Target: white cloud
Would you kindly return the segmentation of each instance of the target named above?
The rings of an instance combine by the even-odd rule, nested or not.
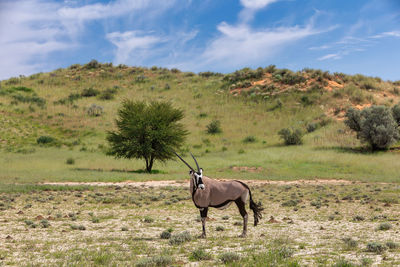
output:
[[[383,32],[383,33],[372,36],[370,38],[374,39],[378,39],[388,37],[400,37],[400,31],[391,31],[387,32]]]
[[[139,0],[135,1],[123,0],[112,1],[107,4],[98,3],[94,4],[80,5],[81,1],[69,2],[63,2],[47,0],[26,0],[20,1],[0,0],[0,59],[0,79],[4,79],[22,74],[27,75],[35,72],[48,70],[54,66],[49,61],[50,54],[56,52],[64,52],[81,46],[79,38],[88,30],[86,22],[97,20],[105,20],[124,16],[136,21],[142,19],[150,21],[155,19],[158,13],[162,13],[174,4],[175,0],[160,1],[156,0]],[[120,39],[112,39],[123,47],[123,35]],[[127,48],[120,47],[120,57]],[[141,42],[148,42],[153,39],[142,38]],[[135,41],[140,42],[140,38]]]
[[[340,59],[341,57],[342,56],[338,53],[334,53],[332,54],[328,54],[317,59],[321,61],[329,59]]]
[[[209,65],[215,68],[222,68],[226,67],[235,68],[252,65],[263,64],[285,46],[305,37],[320,33],[321,32],[314,29],[309,25],[304,27],[295,26],[293,27],[284,27],[271,29],[253,30],[249,25],[243,25],[233,26],[226,23],[221,23],[217,28],[222,35],[210,42],[198,60],[203,67]]]
[[[115,32],[107,34],[106,37],[109,41],[113,43],[117,48],[115,55],[114,63],[118,64],[122,63],[126,63],[134,59],[135,64],[141,64],[143,60],[148,54],[150,49],[156,44],[163,41],[159,37],[150,35],[144,35],[140,32],[136,31],[128,31],[123,33]]]
[[[252,20],[257,10],[264,8],[268,5],[277,1],[279,0],[240,0],[241,3],[244,8],[239,14],[239,16],[240,20],[244,23],[246,23]]]
[[[263,8],[272,3],[278,1],[276,0],[240,0],[241,4],[246,8],[251,9],[259,9]]]

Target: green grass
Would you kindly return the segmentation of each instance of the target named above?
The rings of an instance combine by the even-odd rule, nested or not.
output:
[[[319,178],[324,179],[343,179],[364,181],[399,182],[400,176],[397,171],[400,167],[397,154],[393,153],[379,153],[367,154],[339,151],[335,149],[321,149],[311,146],[271,146],[271,147],[247,149],[245,154],[239,154],[232,150],[210,153],[194,153],[207,176],[217,178],[250,179],[290,180]],[[182,180],[188,178],[186,168],[180,161],[170,161],[165,164],[156,163],[154,167],[158,171],[151,175],[140,171],[144,169],[144,163],[139,160],[117,160],[98,152],[85,152],[60,148],[37,148],[34,153],[24,154],[7,152],[0,155],[0,178],[2,183],[26,183],[71,181],[76,182],[85,182],[102,181],[117,182],[127,180],[139,181],[152,180]],[[259,172],[244,172],[232,170],[232,166],[263,167]],[[76,160],[74,165],[64,164],[69,157]],[[186,154],[186,160],[191,161],[190,156]]]

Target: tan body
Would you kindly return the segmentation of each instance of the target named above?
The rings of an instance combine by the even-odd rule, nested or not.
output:
[[[216,180],[203,176],[202,179],[206,189],[198,189],[193,196],[193,200],[196,206],[203,207],[213,207],[218,206],[224,203],[229,200],[234,201],[241,197],[243,201],[247,201],[248,190],[240,183],[236,181],[220,181]],[[190,192],[193,193],[194,184],[193,179],[190,179]]]

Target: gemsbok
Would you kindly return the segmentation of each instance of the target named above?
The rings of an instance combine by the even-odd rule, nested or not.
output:
[[[250,189],[245,183],[236,180],[228,181],[219,181],[203,176],[203,169],[199,167],[196,159],[191,153],[191,155],[195,162],[197,167],[197,172],[175,152],[179,159],[189,167],[190,171],[189,173],[190,177],[190,190],[194,204],[199,209],[202,223],[202,233],[201,238],[205,238],[206,236],[205,224],[209,207],[212,207],[220,209],[226,209],[233,201],[236,204],[243,219],[243,231],[240,237],[246,237],[247,231],[248,215],[245,206],[248,196],[250,196],[250,208],[254,213],[254,226],[256,226],[262,217],[263,208],[261,202],[257,203],[253,201]]]

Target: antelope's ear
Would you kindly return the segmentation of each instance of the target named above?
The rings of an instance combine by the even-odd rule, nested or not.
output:
[[[193,170],[190,170],[189,173],[191,176],[193,174]]]
[[[200,172],[202,175],[203,171],[203,168],[200,168]]]

